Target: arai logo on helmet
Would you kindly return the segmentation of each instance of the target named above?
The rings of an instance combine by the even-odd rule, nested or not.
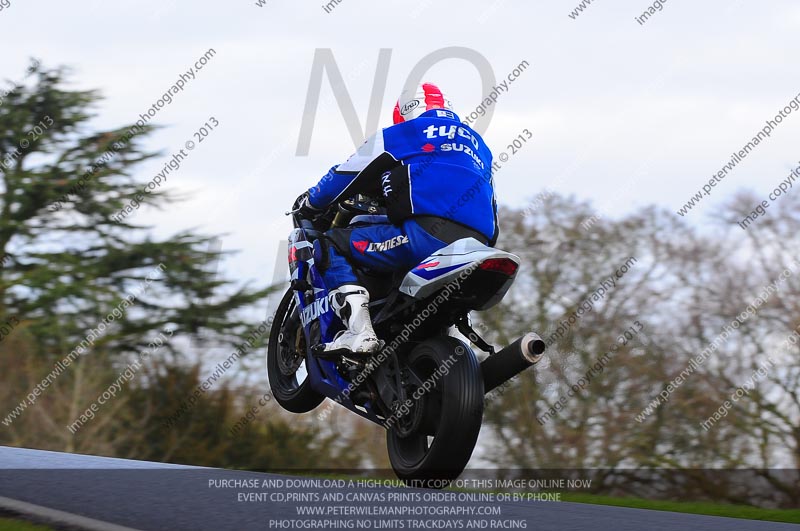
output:
[[[412,100],[403,105],[403,106],[401,110],[401,115],[405,115],[409,113],[418,106],[419,106],[420,102],[419,100]]]

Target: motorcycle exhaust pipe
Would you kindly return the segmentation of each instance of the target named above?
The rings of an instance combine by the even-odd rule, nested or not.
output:
[[[521,337],[509,345],[484,360],[481,364],[485,393],[489,392],[536,363],[541,359],[546,348],[545,342],[536,334],[531,332]]]

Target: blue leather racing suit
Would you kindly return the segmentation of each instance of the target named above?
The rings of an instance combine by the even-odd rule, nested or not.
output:
[[[388,217],[379,222],[328,231],[327,238],[331,244],[326,251],[319,243],[315,244],[315,254],[319,254],[318,264],[327,264],[322,268],[327,289],[358,282],[351,265],[380,272],[409,271],[429,255],[458,239],[470,236],[490,245],[495,243],[498,233],[497,214],[492,175],[492,154],[480,136],[449,110],[436,109],[425,112],[417,118],[386,128],[372,136],[344,163],[333,167],[309,192],[309,204],[320,209],[359,193],[384,198]]]

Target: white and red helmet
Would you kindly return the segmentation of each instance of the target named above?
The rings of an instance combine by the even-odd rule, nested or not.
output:
[[[393,117],[394,124],[405,122],[418,117],[425,112],[434,109],[444,109],[453,111],[452,105],[450,101],[442,92],[438,86],[432,83],[423,83],[414,89],[408,89],[403,91],[400,96],[395,107]]]

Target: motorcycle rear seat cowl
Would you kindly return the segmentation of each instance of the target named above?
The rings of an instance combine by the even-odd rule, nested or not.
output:
[[[519,257],[507,252],[487,246],[473,238],[463,238],[435,252],[406,274],[399,287],[400,291],[417,299],[423,299],[433,294],[452,282],[457,289],[466,277],[464,273],[468,270],[474,271],[484,262],[491,259],[500,259],[509,260],[518,266],[520,262]],[[514,275],[511,274],[497,295],[496,300],[500,300],[513,282]]]

